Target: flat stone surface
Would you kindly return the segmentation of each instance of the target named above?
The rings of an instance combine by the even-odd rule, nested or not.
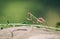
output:
[[[22,27],[13,27],[1,30],[0,31],[0,39],[60,39],[60,31],[55,31],[44,28],[35,28],[34,26],[32,30],[32,27],[24,26],[20,26]]]

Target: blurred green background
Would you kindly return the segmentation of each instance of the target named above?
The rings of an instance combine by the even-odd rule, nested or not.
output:
[[[9,22],[14,23],[23,23],[26,15],[27,15],[28,11],[28,10],[32,12],[32,14],[38,18],[39,17],[40,17],[44,18],[49,26],[56,26],[54,25],[58,22],[60,22],[60,0],[0,0],[0,24],[8,22],[6,21],[9,20]]]

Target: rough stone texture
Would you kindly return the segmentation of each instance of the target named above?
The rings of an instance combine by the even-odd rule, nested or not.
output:
[[[23,26],[21,27],[13,27],[1,30],[0,31],[0,39],[60,39],[60,31],[55,31],[44,28],[36,28],[34,27],[32,31],[32,27],[29,27]],[[26,31],[21,29],[28,29]]]

